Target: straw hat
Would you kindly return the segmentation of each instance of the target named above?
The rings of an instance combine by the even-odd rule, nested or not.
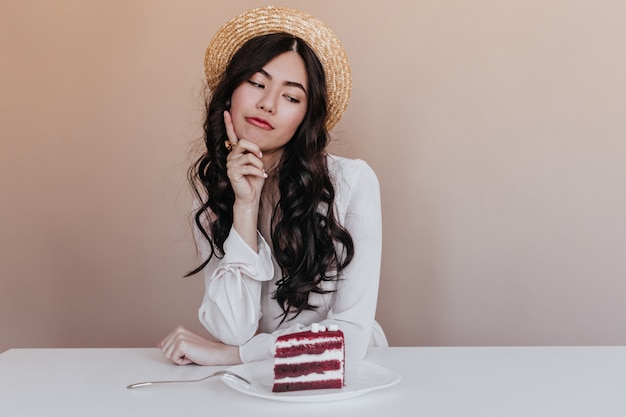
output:
[[[270,6],[250,10],[243,13],[229,21],[215,34],[206,51],[205,58],[205,71],[209,87],[212,91],[219,82],[234,53],[247,41],[258,36],[271,33],[286,32],[302,39],[314,50],[324,69],[326,80],[328,99],[328,113],[326,123],[327,130],[331,130],[341,118],[347,106],[349,100],[351,87],[351,74],[346,52],[335,34],[322,22],[309,14],[290,8]]]

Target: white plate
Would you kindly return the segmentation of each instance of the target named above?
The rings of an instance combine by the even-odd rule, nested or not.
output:
[[[248,386],[231,377],[222,377],[223,382],[235,390],[248,395],[276,401],[291,402],[314,402],[331,401],[350,398],[364,394],[371,391],[388,387],[397,384],[401,378],[398,374],[376,364],[365,361],[347,362],[344,388],[338,389],[325,389],[296,391],[276,393],[272,392],[273,382],[273,360],[254,362],[233,367],[229,369],[243,376],[252,381],[252,385]]]

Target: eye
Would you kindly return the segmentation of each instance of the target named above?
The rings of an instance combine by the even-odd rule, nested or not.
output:
[[[248,83],[255,87],[260,88],[264,88],[264,85],[260,83],[258,83],[252,80],[247,80]]]
[[[296,103],[300,103],[300,100],[294,97],[288,95],[284,95],[284,96],[289,102]]]

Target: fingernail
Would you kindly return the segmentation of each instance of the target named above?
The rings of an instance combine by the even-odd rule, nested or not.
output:
[[[263,174],[264,178],[268,178],[268,175],[266,171],[264,170],[263,169]]]

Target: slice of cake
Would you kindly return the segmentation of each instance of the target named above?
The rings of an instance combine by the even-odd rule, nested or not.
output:
[[[344,383],[345,346],[343,332],[335,325],[331,325],[328,329],[316,323],[311,326],[311,330],[279,336],[276,343],[276,352],[274,358],[274,379],[273,392],[279,392],[331,388],[342,388]]]

